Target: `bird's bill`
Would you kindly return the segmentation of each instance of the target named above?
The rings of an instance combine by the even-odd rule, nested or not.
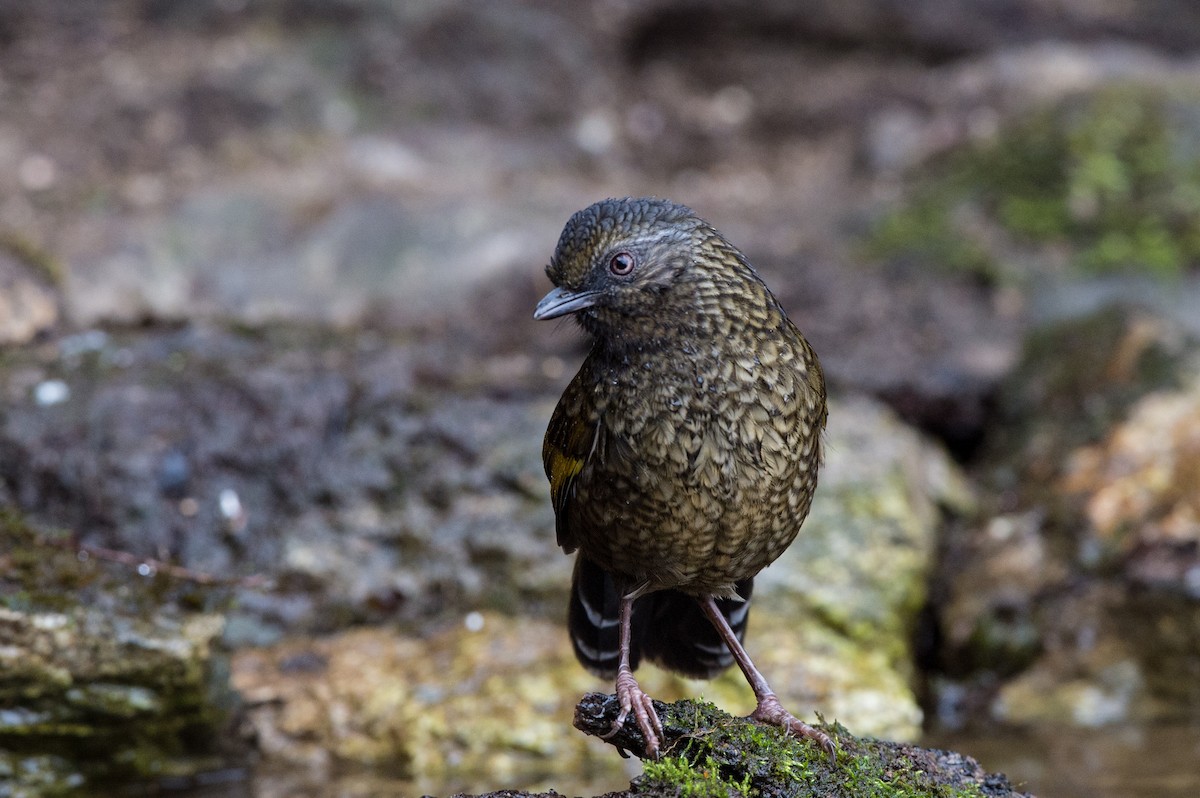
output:
[[[574,292],[557,286],[547,294],[536,306],[533,318],[539,320],[551,319],[576,312],[594,305],[601,293],[597,291]]]

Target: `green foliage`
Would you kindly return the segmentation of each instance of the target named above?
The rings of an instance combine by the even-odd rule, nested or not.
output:
[[[1086,274],[1126,269],[1170,278],[1200,264],[1200,120],[1200,96],[1133,85],[1108,87],[1035,113],[985,145],[968,148],[949,157],[932,178],[917,190],[906,206],[886,215],[871,232],[866,243],[869,256],[917,258],[949,270],[998,276],[996,239],[1020,245],[1068,247],[1076,267]]]

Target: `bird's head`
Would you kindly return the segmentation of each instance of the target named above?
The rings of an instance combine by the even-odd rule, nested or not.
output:
[[[556,287],[538,303],[534,319],[548,319],[571,314],[591,333],[602,336],[616,328],[627,334],[656,325],[665,315],[677,322],[703,310],[705,296],[713,294],[718,284],[734,280],[742,281],[754,274],[744,259],[718,232],[684,206],[651,197],[602,200],[574,214],[566,224],[546,273]]]

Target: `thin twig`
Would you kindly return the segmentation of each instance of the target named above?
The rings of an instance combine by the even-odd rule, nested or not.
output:
[[[243,577],[222,577],[156,559],[139,556],[126,551],[112,549],[82,542],[73,532],[69,538],[53,538],[39,534],[37,540],[39,544],[75,551],[81,558],[85,556],[130,567],[138,571],[140,575],[148,576],[152,573],[161,573],[173,578],[207,586],[236,586],[250,588],[262,588],[270,585],[271,577],[261,574],[255,574]]]

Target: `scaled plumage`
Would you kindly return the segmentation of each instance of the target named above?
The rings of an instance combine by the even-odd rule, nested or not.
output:
[[[546,273],[556,287],[538,304],[535,319],[572,314],[593,337],[592,349],[559,402],[545,436],[543,456],[555,511],[558,542],[568,554],[578,550],[569,623],[576,654],[589,670],[616,677],[624,715],[632,710],[653,754],[661,731],[649,701],[631,675],[641,655],[691,676],[712,676],[737,660],[760,698],[755,717],[787,726],[829,747],[828,738],[785,712],[741,647],[753,577],[791,544],[809,510],[821,457],[820,435],[826,421],[825,386],[816,355],[740,251],[686,207],[656,199],[605,200],[576,213],[567,223]]]

